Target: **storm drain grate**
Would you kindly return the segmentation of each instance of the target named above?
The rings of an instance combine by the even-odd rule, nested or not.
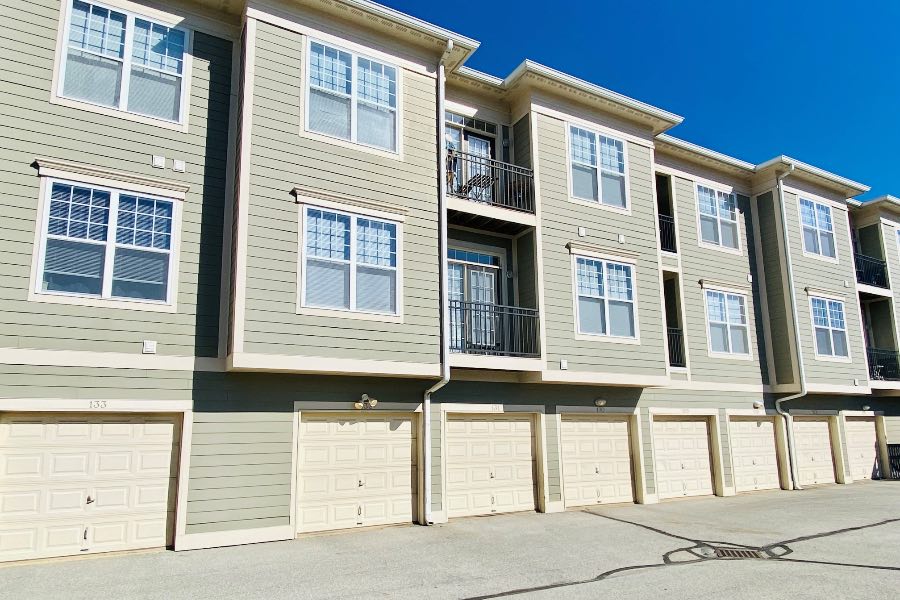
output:
[[[716,548],[715,553],[717,558],[755,559],[761,559],[765,557],[757,550],[729,548]]]

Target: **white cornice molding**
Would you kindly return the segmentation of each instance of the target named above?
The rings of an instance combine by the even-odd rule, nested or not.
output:
[[[87,164],[49,158],[39,157],[33,161],[37,167],[39,176],[44,177],[76,178],[87,178],[95,180],[103,180],[133,186],[137,186],[159,190],[170,196],[175,195],[182,200],[191,187],[186,183],[155,177],[114,170]]]

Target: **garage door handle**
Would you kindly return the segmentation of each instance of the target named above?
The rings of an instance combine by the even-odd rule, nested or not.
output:
[[[90,504],[94,502],[94,498],[93,500],[91,496],[88,496],[86,500],[86,504]]]

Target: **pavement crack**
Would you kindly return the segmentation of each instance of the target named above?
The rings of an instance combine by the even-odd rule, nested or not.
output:
[[[843,528],[795,538],[770,544],[761,548],[763,550],[778,546],[785,546],[792,543],[796,543],[818,539],[871,528],[878,527],[898,522],[900,522],[900,518],[892,518],[873,523],[859,526]]]

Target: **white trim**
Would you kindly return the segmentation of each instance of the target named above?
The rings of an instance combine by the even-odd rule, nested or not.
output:
[[[576,241],[570,241],[565,245],[570,254],[590,258],[595,258],[601,260],[627,264],[636,266],[639,254],[625,250],[617,250],[605,248],[584,242]]]
[[[186,534],[188,505],[188,496],[190,472],[190,464],[192,444],[193,420],[193,410],[185,410],[182,415],[181,432],[181,437],[179,449],[180,455],[178,459],[179,463],[176,492],[176,506],[175,515],[176,519],[174,539],[174,545],[178,545],[180,538]]]
[[[574,334],[576,339],[581,340],[640,345],[641,341],[639,318],[638,292],[637,287],[637,267],[634,261],[627,261],[602,259],[579,254],[577,250],[570,250],[574,327]],[[604,301],[605,334],[584,333],[580,329],[579,301],[577,263],[579,258],[590,260],[601,260],[604,296],[600,299]],[[609,264],[627,267],[630,271],[632,299],[630,300],[634,322],[634,337],[615,336],[610,333],[610,315],[609,305],[611,301],[622,302],[629,302],[616,299],[612,299],[608,296],[609,284],[607,270]]]
[[[605,133],[594,127],[587,128],[575,123],[567,121],[564,123],[565,131],[566,173],[568,201],[586,206],[610,211],[623,215],[632,215],[632,204],[630,180],[629,141],[619,133]],[[574,180],[572,173],[571,130],[574,127],[595,135],[595,155],[596,163],[594,167],[597,177],[598,197],[596,202],[590,199],[577,197],[574,192]],[[618,207],[603,203],[603,184],[602,180],[603,170],[601,163],[601,136],[622,144],[623,168],[622,174],[624,181],[624,207]]]
[[[522,382],[549,383],[564,383],[590,385],[614,385],[626,387],[664,387],[672,383],[668,375],[650,375],[595,372],[568,370],[545,370],[538,373],[524,374]]]
[[[489,404],[477,403],[468,403],[444,402],[439,404],[441,413],[466,414],[504,414],[508,413],[521,414],[545,414],[546,412],[544,405],[525,405],[494,403]]]
[[[810,200],[820,203],[826,204],[835,210],[849,212],[849,208],[847,204],[843,202],[805,190],[785,184],[784,189],[785,193],[789,193],[798,197],[802,196]]]
[[[298,203],[298,235],[297,298],[296,313],[329,317],[360,318],[364,320],[372,320],[396,323],[402,323],[404,319],[404,279],[403,258],[404,234],[402,221],[381,217],[376,219],[395,226],[396,235],[396,265],[390,267],[374,266],[379,269],[395,272],[395,304],[393,313],[382,313],[357,309],[356,277],[359,266],[357,254],[357,218],[374,219],[376,218],[343,209],[331,209],[308,203]],[[350,244],[348,265],[350,269],[349,278],[349,309],[311,306],[306,305],[306,292],[307,250],[305,241],[307,213],[310,209],[330,212],[349,217],[350,221]]]
[[[299,135],[330,143],[337,143],[353,149],[368,151],[386,157],[400,160],[404,160],[404,148],[403,125],[404,117],[403,94],[404,89],[403,70],[399,64],[379,58],[369,49],[357,50],[349,49],[346,41],[334,42],[325,40],[314,35],[306,35],[304,42],[305,57],[302,62],[301,78],[303,105],[303,120]],[[351,55],[351,81],[349,129],[350,135],[349,140],[310,129],[310,93],[311,87],[310,76],[311,44],[315,43]],[[395,86],[396,90],[395,99],[396,104],[393,109],[395,119],[394,140],[394,149],[383,148],[358,141],[358,108],[360,101],[358,94],[358,64],[360,59],[371,61],[394,70],[396,75]]]
[[[451,367],[456,368],[481,369],[515,371],[540,371],[544,369],[546,365],[544,360],[539,358],[523,358],[499,356],[488,356],[459,353],[451,353],[449,359]]]
[[[151,195],[164,196],[169,199],[185,200],[186,194],[191,186],[187,183],[133,173],[112,170],[87,164],[50,158],[37,157],[34,161],[38,168],[38,177],[75,180],[87,184],[116,188],[125,191]]]
[[[827,362],[839,362],[848,363],[852,362],[852,352],[848,326],[848,317],[846,307],[846,303],[843,298],[839,299],[818,294],[814,291],[808,292],[808,302],[810,323],[813,349],[814,349],[815,360]],[[813,304],[814,300],[824,301],[826,305],[825,309],[828,325],[824,328],[828,330],[832,346],[832,351],[834,351],[834,345],[833,332],[838,331],[843,332],[847,351],[847,356],[832,354],[820,354],[817,342],[816,329],[821,326],[816,325]],[[831,326],[830,302],[840,303],[841,307],[842,318],[844,326],[842,330]]]
[[[311,205],[324,209],[340,211],[403,223],[409,210],[403,207],[391,205],[379,202],[374,202],[359,198],[340,196],[317,190],[295,187],[293,191],[297,204],[304,205]]]
[[[233,530],[217,532],[186,534],[176,538],[174,551],[181,551],[250,544],[278,541],[292,540],[295,536],[292,525],[279,526],[263,528]]]
[[[455,196],[449,196],[447,199],[447,206],[448,210],[454,210],[484,217],[494,219],[515,223],[531,227],[537,227],[537,218],[533,215],[510,209],[481,203],[463,199]]]
[[[223,372],[225,368],[224,360],[220,358],[213,358],[171,355],[142,355],[140,345],[135,342],[135,353],[100,352],[69,350],[52,350],[21,348],[0,348],[0,364],[97,368],[108,368],[179,371]]]
[[[831,203],[818,201],[812,199],[805,194],[798,194],[796,198],[799,224],[801,248],[803,255],[809,258],[836,264],[840,264],[835,218]],[[814,229],[821,248],[821,242],[820,235],[823,233],[831,233],[833,245],[834,243],[835,256],[831,257],[820,253],[813,252],[807,249],[806,244],[806,238],[804,230],[807,226],[804,224],[802,214],[802,203],[804,200],[813,204],[813,214],[816,221],[816,225]],[[831,232],[820,229],[818,222],[818,207],[820,206],[827,208],[831,222]]]
[[[743,244],[742,233],[743,229],[742,216],[736,192],[728,192],[721,186],[712,187],[699,183],[692,177],[696,221],[696,226],[698,246],[706,248],[743,256]],[[715,192],[716,223],[719,239],[718,244],[704,240],[702,236],[701,216],[699,190],[700,186]],[[729,195],[734,198],[735,210],[735,221],[723,219],[720,213],[718,193]],[[726,246],[722,244],[722,222],[735,223],[737,248]],[[713,215],[703,215],[709,217]]]
[[[180,264],[182,219],[183,205],[178,200],[167,197],[144,195],[140,197],[169,203],[172,208],[170,239],[170,247],[166,252],[152,247],[126,245],[117,243],[117,224],[119,216],[119,200],[121,193],[130,193],[117,187],[90,186],[92,190],[101,190],[110,194],[110,200],[107,212],[106,241],[84,240],[62,236],[67,241],[105,247],[105,252],[101,295],[92,295],[70,292],[42,290],[42,286],[49,224],[52,189],[54,183],[75,186],[84,186],[80,181],[41,177],[36,231],[28,296],[28,301],[108,308],[113,308],[173,313],[177,312],[177,305]],[[114,277],[114,257],[118,248],[168,255],[168,267],[165,300],[152,300],[112,296],[111,288]]]
[[[745,291],[733,291],[715,286],[708,286],[704,284],[701,288],[701,293],[706,325],[706,333],[708,356],[713,358],[750,361],[754,360],[753,349],[753,339],[751,335],[751,309],[749,300],[751,296]],[[726,321],[725,322],[729,347],[731,349],[731,326],[742,326],[746,328],[748,348],[748,353],[726,352],[720,352],[712,350],[711,331],[711,323],[709,314],[708,297],[709,292],[724,294],[725,298]],[[741,325],[731,323],[728,319],[728,295],[740,297],[743,303],[746,323]]]
[[[54,398],[0,398],[0,411],[9,412],[72,412],[101,414],[106,413],[178,413],[191,412],[193,408],[193,400],[126,399]]]
[[[251,371],[319,374],[338,374],[348,376],[361,376],[366,375],[423,378],[440,378],[440,367],[438,363],[419,363],[363,359],[332,358],[311,356],[250,353],[243,352],[230,354],[227,360],[227,371]]]
[[[861,284],[857,282],[857,291],[873,295],[889,298],[893,298],[893,293],[891,289],[878,287],[865,284]],[[888,275],[890,275],[889,270],[888,271]]]
[[[850,385],[838,385],[828,384],[808,383],[807,387],[808,393],[837,394],[864,395],[871,394],[871,388],[867,385],[854,386]],[[790,411],[793,413],[798,411]]]
[[[112,0],[84,0],[94,5],[126,15],[126,35],[122,63],[122,79],[119,90],[120,98],[118,107],[111,107],[95,104],[90,101],[66,97],[63,92],[73,0],[62,0],[55,51],[50,103],[182,132],[188,132],[192,82],[193,50],[193,30],[182,25],[185,18],[131,2]],[[174,121],[127,111],[128,87],[131,76],[131,61],[133,46],[134,22],[137,17],[185,33],[182,69],[181,81],[179,112],[179,120]]]

